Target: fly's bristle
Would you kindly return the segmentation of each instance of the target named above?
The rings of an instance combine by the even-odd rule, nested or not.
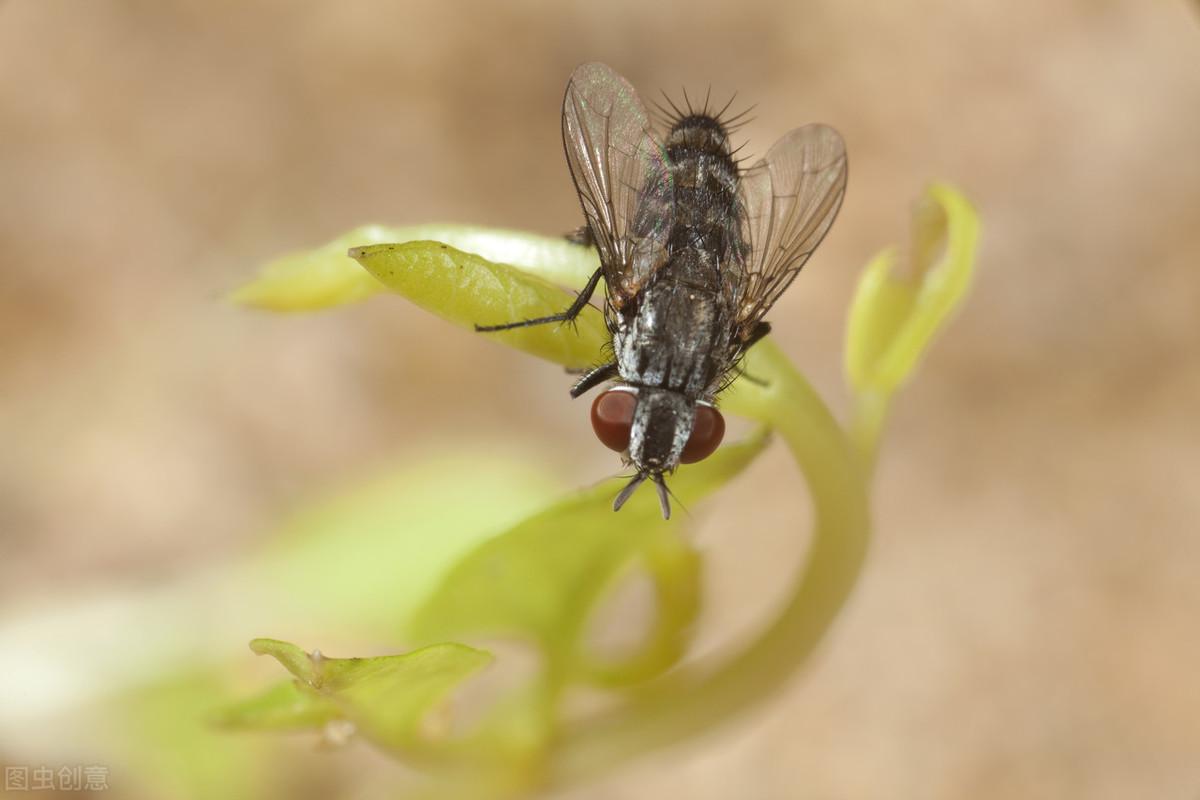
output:
[[[752,161],[752,157],[749,153],[738,158],[738,154],[746,148],[750,140],[745,140],[729,151],[729,156],[730,160],[740,176],[744,176],[747,170],[748,164]]]
[[[731,158],[735,156],[743,149],[749,144],[749,140],[745,140],[739,145],[735,148],[731,150],[729,154]],[[735,163],[740,164],[743,159],[738,159],[734,158]]]
[[[661,128],[665,130],[670,130],[680,118],[677,113],[665,107],[655,100],[651,100],[648,111],[654,123]]]
[[[756,119],[755,117],[749,116],[755,109],[757,105],[753,105],[738,113],[728,118],[724,117],[724,110],[718,114],[718,118],[722,125],[729,133],[733,133]]]
[[[732,105],[738,95],[736,89],[726,104],[714,115],[718,119],[723,119],[726,112]]]
[[[681,119],[685,116],[684,112],[680,109],[666,92],[662,91],[663,97],[670,107],[675,120]]]
[[[706,90],[702,105],[693,102],[685,87],[681,87],[682,101],[676,102],[664,91],[662,95],[669,108],[656,102],[652,104],[665,116],[663,121],[673,125],[689,117],[706,117],[718,120],[723,112],[728,108],[729,102],[721,110],[714,113],[712,103],[712,86],[710,85]]]
[[[667,130],[673,129],[689,117],[704,117],[716,121],[727,136],[755,120],[749,115],[757,106],[752,106],[732,115],[727,114],[739,94],[735,91],[726,102],[717,109],[712,103],[712,85],[707,88],[702,104],[693,103],[685,87],[681,87],[682,101],[676,103],[666,91],[661,92],[665,104],[651,100],[654,122]]]

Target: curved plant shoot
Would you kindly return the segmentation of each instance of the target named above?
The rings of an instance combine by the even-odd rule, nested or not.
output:
[[[697,503],[742,471],[763,451],[771,432],[783,440],[798,467],[814,506],[812,544],[796,571],[786,600],[748,645],[715,661],[688,660],[689,632],[700,607],[701,556],[680,533],[680,521],[665,522],[651,493],[635,495],[617,518],[611,508],[616,481],[568,495],[462,554],[404,624],[403,653],[375,658],[331,658],[279,640],[257,639],[250,647],[279,661],[291,677],[225,710],[224,723],[238,729],[351,731],[385,751],[427,771],[438,796],[510,797],[568,784],[704,730],[771,696],[803,665],[841,610],[861,571],[870,532],[869,481],[890,403],[966,293],[973,269],[979,220],[968,202],[949,185],[932,185],[917,203],[908,269],[899,269],[896,249],[883,250],[864,269],[848,314],[844,367],[854,403],[841,425],[808,383],[768,337],[748,353],[742,378],[721,396],[722,409],[758,423],[755,432],[702,462],[680,468],[671,488],[686,506]],[[238,304],[275,311],[310,311],[349,303],[380,293],[393,292],[467,330],[480,321],[533,318],[562,310],[596,267],[596,252],[568,242],[524,233],[454,225],[401,228],[370,226],[357,229],[323,247],[276,260],[231,297]],[[586,647],[584,631],[596,607],[632,567],[649,575],[657,606],[649,634],[635,651],[609,658]],[[486,334],[498,342],[567,367],[584,368],[597,362],[607,335],[600,311],[588,306],[573,326],[543,326]],[[455,690],[496,658],[470,642],[497,638],[518,639],[539,655],[534,675],[456,721]],[[578,686],[603,691],[612,699],[602,712],[580,719],[566,712],[564,695]],[[421,536],[421,529],[405,529],[396,536]]]

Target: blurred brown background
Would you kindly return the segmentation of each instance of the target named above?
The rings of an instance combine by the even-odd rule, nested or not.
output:
[[[1200,422],[1200,148],[1200,16],[1193,4],[1161,0],[660,3],[196,2],[11,0],[0,7],[0,624],[12,647],[24,621],[138,587],[172,582],[243,552],[298,502],[381,461],[479,442],[520,449],[581,486],[618,467],[594,439],[561,371],[452,328],[392,297],[316,316],[276,317],[228,308],[220,298],[271,256],[323,242],[363,222],[461,221],[558,233],[580,222],[559,144],[559,105],[566,76],[579,61],[605,60],[648,95],[685,86],[758,106],[744,134],[757,154],[791,126],[820,119],[844,132],[852,164],[848,199],[828,241],[771,316],[778,339],[837,408],[843,316],[858,270],[879,247],[906,241],[909,204],[929,179],[953,181],[978,205],[985,226],[978,276],[970,301],[899,401],[879,467],[873,559],[851,605],[813,666],[772,705],[687,746],[643,762],[571,797],[811,798],[1195,798],[1200,796]],[[705,646],[741,635],[767,611],[802,545],[803,508],[787,458],[777,450],[693,519],[710,564]],[[33,707],[0,731],[0,755],[16,761],[30,730],[47,731]]]

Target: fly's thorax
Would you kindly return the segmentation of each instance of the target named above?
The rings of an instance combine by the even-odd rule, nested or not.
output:
[[[673,471],[680,462],[680,457],[691,433],[696,413],[696,402],[681,393],[669,390],[640,387],[637,396],[637,402],[630,432],[629,459],[640,472],[659,473]]]
[[[639,294],[637,305],[620,313],[613,334],[613,348],[620,376],[627,382],[639,385],[660,385],[661,376],[651,374],[654,370],[653,365],[647,364],[646,347],[652,346],[660,328],[657,305],[654,301],[655,291],[652,287],[647,287]]]
[[[642,292],[636,306],[619,315],[613,333],[613,347],[621,379],[633,385],[667,389],[692,397],[707,396],[728,367],[728,345],[732,331],[732,307],[723,292],[688,281],[688,271],[682,263],[684,254],[677,254],[672,263],[664,266],[653,283]]]

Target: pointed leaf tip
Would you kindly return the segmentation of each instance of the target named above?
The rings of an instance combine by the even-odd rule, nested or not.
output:
[[[271,311],[294,312],[327,309],[359,301],[386,290],[382,284],[359,266],[347,252],[351,248],[387,243],[402,243],[434,240],[497,263],[508,264],[525,272],[565,287],[577,289],[583,286],[598,264],[596,252],[592,249],[573,244],[560,237],[549,237],[515,231],[454,224],[430,224],[404,227],[376,225],[361,226],[319,247],[287,254],[266,264],[255,279],[229,293],[228,300],[235,304]]]

